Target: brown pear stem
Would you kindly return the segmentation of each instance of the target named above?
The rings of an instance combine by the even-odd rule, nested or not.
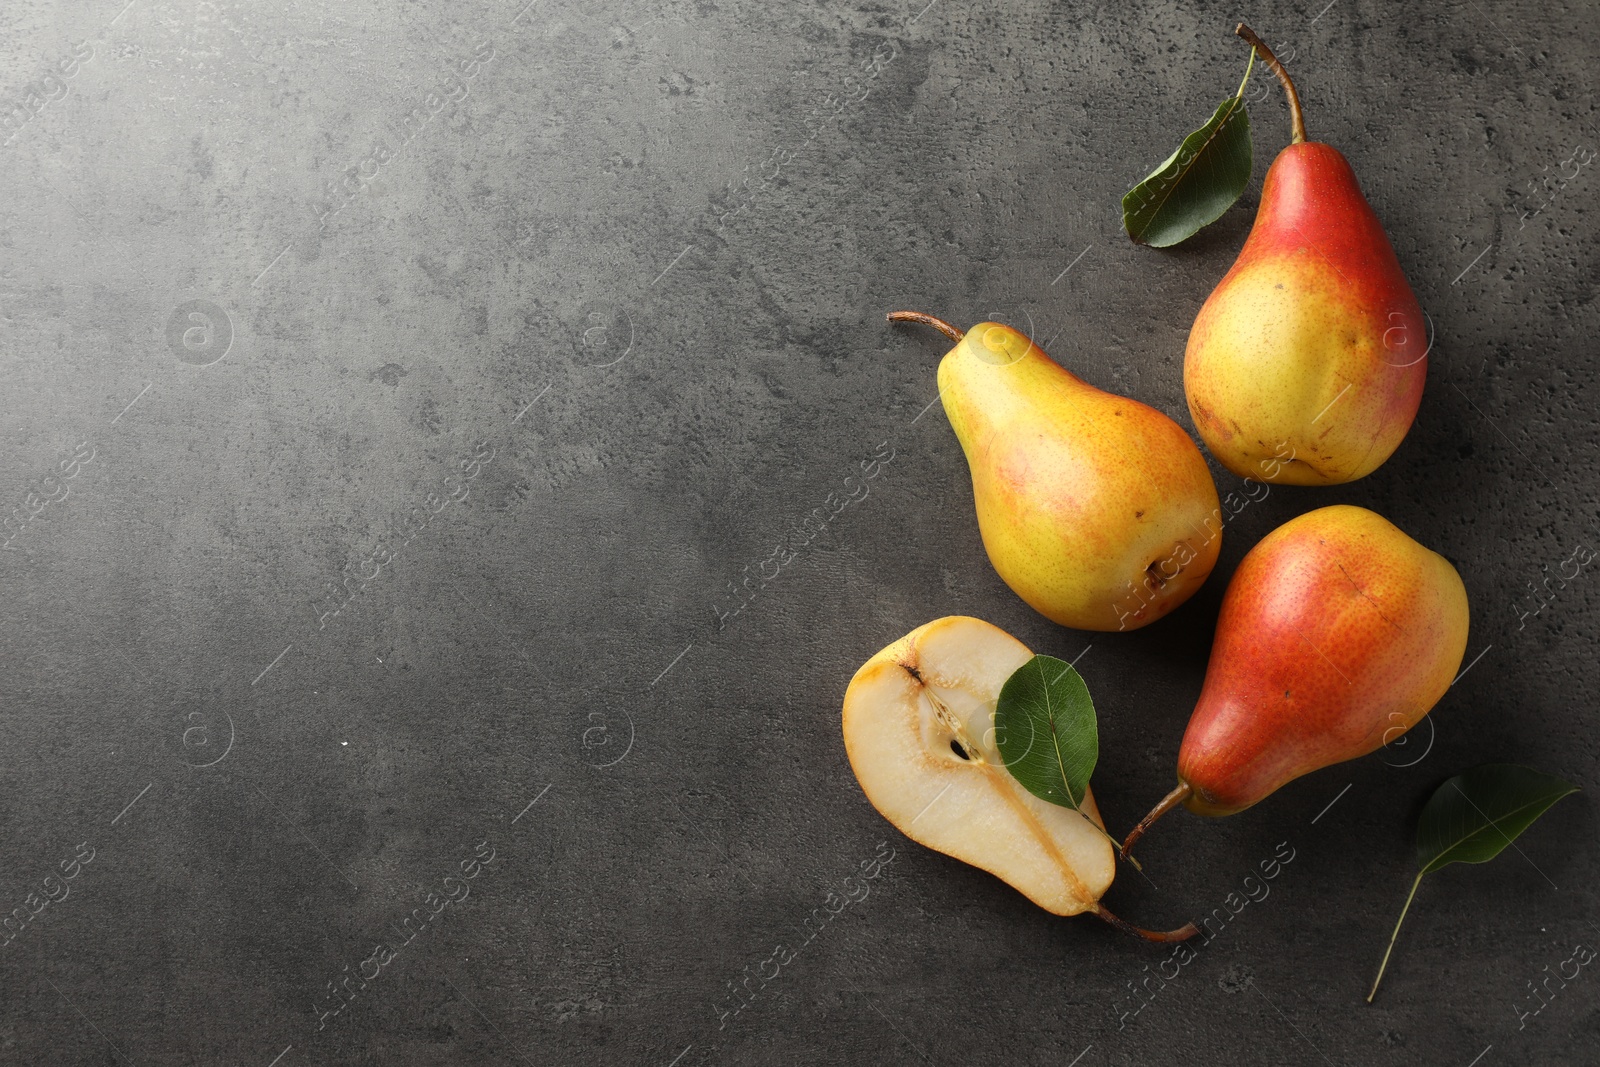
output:
[[[1157,942],[1178,942],[1186,940],[1194,936],[1199,932],[1194,923],[1190,922],[1175,930],[1163,932],[1150,931],[1132,925],[1114,915],[1102,905],[1096,903],[1093,913],[1112,926],[1124,932],[1148,941]]]
[[[1307,140],[1301,104],[1296,88],[1286,70],[1267,45],[1242,21],[1236,28],[1236,34],[1248,42],[1282,84],[1286,93],[1291,120],[1292,136],[1291,143],[1298,144]]]
[[[944,321],[933,316],[924,313],[911,311],[894,311],[887,314],[888,321],[895,322],[912,322],[930,326],[938,330],[953,341],[960,342],[964,336],[964,332]]]
[[[1122,844],[1122,852],[1126,858],[1133,846],[1156,820],[1189,798],[1193,793],[1193,787],[1188,783],[1180,780],[1179,784],[1170,792],[1161,801],[1130,833]]]

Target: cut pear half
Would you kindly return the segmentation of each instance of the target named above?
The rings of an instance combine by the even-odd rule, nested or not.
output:
[[[1197,932],[1192,924],[1170,933],[1145,932],[1120,921],[1098,902],[1115,878],[1115,856],[1091,793],[1086,791],[1081,812],[1050,803],[1031,794],[1008,770],[997,748],[993,718],[1001,688],[1014,672],[1033,657],[1030,650],[1006,632],[977,618],[950,616],[930,622],[881,650],[857,671],[844,697],[843,730],[847,753],[860,785],[874,807],[910,839],[994,874],[1051,913],[1067,916],[1089,911],[1127,931],[1152,940],[1181,940]]]

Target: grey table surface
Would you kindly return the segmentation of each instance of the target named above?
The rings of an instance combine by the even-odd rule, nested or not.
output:
[[[1593,1064],[1600,979],[1584,969],[1533,1015],[1532,987],[1599,938],[1595,812],[1587,793],[1563,802],[1499,860],[1425,881],[1376,1006],[1362,1000],[1413,873],[1412,819],[1433,785],[1476,762],[1515,759],[1595,788],[1595,577],[1573,581],[1535,615],[1532,588],[1596,532],[1596,170],[1551,181],[1576,149],[1597,148],[1595,8],[1583,3],[1125,4],[496,0],[394,4],[11,0],[0,12],[7,134],[0,156],[0,471],[7,527],[0,640],[0,906],[25,916],[0,952],[0,1062],[24,1064],[864,1063],[868,1064]],[[1176,616],[1133,634],[1087,634],[1053,626],[1009,593],[983,556],[962,453],[933,399],[941,338],[883,323],[894,306],[1025,324],[1066,367],[1189,423],[1180,380],[1187,328],[1247,234],[1267,161],[1288,138],[1282,95],[1257,72],[1255,178],[1239,206],[1180,250],[1144,250],[1120,233],[1118,199],[1236,86],[1246,54],[1230,30],[1242,16],[1290,59],[1312,131],[1351,159],[1437,332],[1417,425],[1396,455],[1366,481],[1333,489],[1277,489],[1230,522],[1216,575]],[[1276,850],[1293,861],[1185,966],[1088,918],[1054,919],[995,878],[907,841],[867,804],[842,752],[838,709],[850,673],[877,648],[937,615],[973,613],[1082,668],[1101,710],[1102,755],[1094,786],[1109,822],[1124,829],[1168,788],[1227,577],[1250,545],[1290,516],[1334,501],[1369,505],[1458,564],[1472,601],[1471,668],[1404,746],[1311,775],[1233,819],[1168,818],[1107,902],[1153,926],[1216,909]],[[893,452],[860,498],[750,599],[733,591],[866,460]],[[893,849],[867,894],[836,911],[846,876]]]

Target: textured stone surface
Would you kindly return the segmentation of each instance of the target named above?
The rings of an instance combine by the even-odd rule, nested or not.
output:
[[[881,321],[896,306],[1026,324],[1067,367],[1188,422],[1179,375],[1188,325],[1246,235],[1265,165],[1287,134],[1281,95],[1257,74],[1255,182],[1224,220],[1176,251],[1141,250],[1120,235],[1117,199],[1235,87],[1244,58],[1231,9],[1209,4],[877,3],[289,3],[11,0],[0,13],[4,101],[25,106],[0,153],[0,514],[48,502],[0,556],[0,889],[6,910],[60,891],[0,953],[0,1060],[10,1063],[705,1063],[1462,1064],[1590,1062],[1600,1022],[1587,969],[1520,1030],[1532,982],[1595,939],[1595,815],[1586,794],[1564,802],[1493,865],[1454,868],[1424,883],[1376,1007],[1361,1002],[1412,874],[1411,818],[1433,783],[1478,761],[1513,758],[1595,787],[1595,576],[1575,580],[1535,616],[1529,585],[1596,540],[1596,173],[1556,178],[1575,147],[1597,148],[1594,12],[1581,4],[1272,4],[1245,13],[1300,79],[1311,133],[1348,154],[1438,332],[1418,425],[1376,475],[1338,490],[1277,489],[1231,523],[1212,582],[1175,617],[1131,635],[1083,635],[1049,625],[1002,586],[981,552],[962,455],[933,400],[941,338]],[[1234,819],[1169,818],[1107,900],[1127,918],[1158,926],[1219,906],[1284,841],[1293,862],[1137,1014],[1134,989],[1167,956],[1086,919],[1054,919],[990,876],[912,845],[878,818],[853,782],[838,734],[839,699],[853,669],[881,645],[941,613],[979,614],[1040,650],[1080,661],[1101,712],[1100,805],[1124,829],[1167,789],[1225,580],[1249,545],[1294,513],[1335,501],[1367,504],[1458,563],[1473,603],[1472,668],[1406,746],[1308,777]],[[778,543],[846,485],[884,441],[893,461],[722,629]],[[896,852],[868,895],[820,926],[804,923],[884,840]]]

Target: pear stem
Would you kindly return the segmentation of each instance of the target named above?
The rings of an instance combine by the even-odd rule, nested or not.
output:
[[[960,342],[965,333],[945,321],[924,313],[911,311],[894,311],[888,313],[886,317],[889,322],[912,322],[930,326],[938,330],[953,341]]]
[[[1193,787],[1187,782],[1180,780],[1178,785],[1162,799],[1160,803],[1133,829],[1124,841],[1121,850],[1124,858],[1132,859],[1128,854],[1133,846],[1156,820],[1189,798],[1193,793]]]
[[[1270,49],[1246,24],[1241,22],[1236,27],[1236,35],[1248,42],[1282,84],[1286,93],[1291,120],[1292,144],[1302,143],[1307,140],[1302,108],[1296,88],[1286,70]]]
[[[1106,922],[1121,931],[1151,942],[1178,942],[1186,940],[1194,936],[1199,932],[1194,923],[1190,922],[1175,930],[1163,932],[1150,931],[1132,925],[1117,917],[1102,905],[1096,902],[1093,913]]]
[[[1367,998],[1368,1004],[1372,1003],[1384,973],[1401,926],[1425,871],[1419,873],[1413,883],[1382,960],[1379,971]]]

